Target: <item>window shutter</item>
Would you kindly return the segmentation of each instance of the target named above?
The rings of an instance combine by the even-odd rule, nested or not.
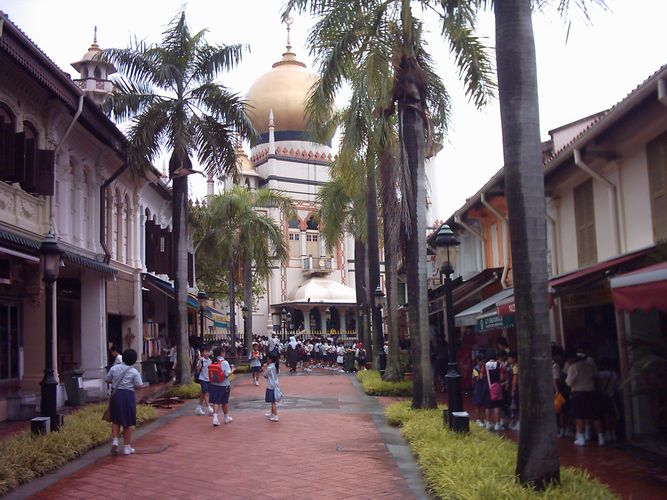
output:
[[[14,177],[12,181],[20,183],[22,188],[25,189],[24,185],[25,171],[25,155],[26,149],[25,132],[21,132],[14,135]]]
[[[0,180],[11,182],[15,181],[15,137],[14,128],[11,123],[5,123],[3,120],[0,130],[0,135],[3,139],[0,139]]]
[[[38,150],[37,159],[37,163],[35,185],[35,194],[48,195],[52,196],[54,193],[55,171],[55,152],[52,150]]]
[[[146,242],[145,247],[145,262],[147,271],[151,272],[155,272],[155,258],[156,254],[155,239],[155,224],[152,220],[148,220],[145,225],[145,238]]]
[[[25,142],[25,150],[24,171],[22,180],[20,180],[23,189],[28,192],[35,192],[36,168],[36,148],[35,139],[29,137]]]
[[[597,262],[597,248],[595,224],[594,204],[594,200],[592,179],[589,179],[575,188],[574,191],[575,219],[577,243],[578,263],[580,267]]]
[[[647,156],[651,202],[654,240],[656,242],[667,239],[667,133],[652,141],[647,146]]]

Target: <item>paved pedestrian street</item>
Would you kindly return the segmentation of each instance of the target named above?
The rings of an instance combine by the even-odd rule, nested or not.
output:
[[[232,387],[230,406],[233,423],[213,428],[210,417],[194,416],[194,403],[189,403],[178,410],[179,415],[135,441],[136,454],[132,456],[104,456],[40,491],[33,491],[36,498],[194,498],[255,499],[284,498],[351,499],[386,498],[407,499],[423,496],[423,487],[406,446],[402,444],[396,430],[386,427],[382,422],[380,404],[362,393],[354,376],[321,371],[289,376],[286,371],[281,374],[281,386],[287,398],[279,408],[280,422],[271,422],[264,417],[269,405],[264,402],[265,386],[253,386],[249,375],[238,375]]]

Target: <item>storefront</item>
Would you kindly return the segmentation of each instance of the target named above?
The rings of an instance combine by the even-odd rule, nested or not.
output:
[[[463,378],[463,386],[469,389],[472,385],[472,369],[473,361],[478,356],[486,357],[491,353],[495,353],[498,337],[506,337],[512,349],[516,349],[516,337],[514,325],[514,315],[498,316],[498,304],[513,296],[513,288],[504,289],[488,298],[479,302],[455,315],[455,326],[460,329],[461,344],[457,356],[457,362]]]
[[[667,456],[667,365],[667,261],[657,264],[648,266],[636,271],[620,275],[611,280],[611,291],[618,320],[618,333],[620,349],[621,375],[628,387],[624,395],[625,413],[631,417],[627,419],[625,430],[628,439],[653,452]]]

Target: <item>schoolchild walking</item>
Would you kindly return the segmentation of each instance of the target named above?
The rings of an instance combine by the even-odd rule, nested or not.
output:
[[[485,403],[484,399],[485,393],[485,387],[487,383],[483,372],[484,366],[484,362],[483,357],[478,355],[476,359],[476,363],[473,367],[472,371],[473,393],[473,404],[476,410],[476,424],[481,427],[485,426],[484,420],[485,410]]]
[[[224,358],[221,347],[216,347],[213,352],[214,358],[213,362],[208,366],[209,386],[209,397],[210,401],[213,405],[213,417],[212,422],[213,426],[219,426],[220,422],[218,412],[220,405],[223,411],[225,424],[231,423],[233,419],[228,412],[228,403],[230,394],[231,384],[230,377],[233,371],[229,363]]]
[[[208,413],[209,415],[213,414],[213,409],[210,405],[209,400],[209,384],[208,367],[212,361],[210,358],[210,346],[207,345],[202,347],[200,356],[195,366],[195,381],[200,384],[201,391],[199,400],[199,404],[195,410],[196,415],[202,416]]]
[[[122,452],[123,456],[135,453],[132,443],[132,427],[136,425],[136,407],[135,388],[143,385],[140,374],[133,366],[137,359],[137,352],[128,348],[123,354],[123,362],[112,366],[105,379],[111,386],[112,393],[109,403],[109,410],[112,427],[112,438],[111,453],[115,455],[119,449],[119,438],[120,428],[123,428],[124,447]]]
[[[259,346],[257,342],[253,342],[252,346],[252,350],[250,356],[250,366],[252,374],[253,382],[254,386],[259,386],[259,373],[260,375],[262,365],[261,360],[261,354],[259,350]]]
[[[518,381],[519,375],[519,368],[517,354],[511,351],[508,355],[508,361],[511,369],[510,372],[510,381],[509,385],[510,395],[510,420],[509,429],[515,431],[519,431],[519,385]]]
[[[279,420],[277,409],[277,402],[282,398],[279,383],[279,356],[273,353],[269,355],[269,363],[266,367],[263,375],[267,380],[265,399],[266,402],[271,404],[271,412],[266,414],[265,414],[270,421],[278,422]]]

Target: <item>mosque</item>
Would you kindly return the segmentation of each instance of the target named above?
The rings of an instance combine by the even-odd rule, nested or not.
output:
[[[356,296],[354,286],[354,241],[352,235],[346,235],[338,241],[332,252],[327,252],[316,215],[318,209],[317,196],[320,189],[329,179],[329,165],[333,158],[331,144],[320,143],[306,130],[305,103],[309,90],[316,78],[297,57],[291,46],[288,26],[288,42],[281,59],[273,64],[271,70],[259,77],[248,90],[246,98],[250,106],[249,116],[260,138],[251,146],[250,157],[239,148],[239,174],[237,182],[251,189],[262,187],[276,190],[292,199],[296,216],[288,220],[279,209],[269,209],[268,213],[284,228],[284,233],[289,249],[289,259],[285,264],[277,263],[265,286],[266,292],[253,306],[253,330],[257,334],[273,331],[302,331],[306,335],[334,333],[356,339]],[[209,178],[207,188],[209,195],[230,187],[233,180]]]

